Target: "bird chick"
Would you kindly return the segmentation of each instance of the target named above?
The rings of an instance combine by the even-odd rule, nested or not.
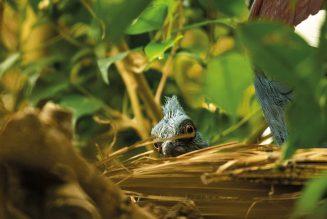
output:
[[[178,101],[177,96],[173,96],[170,98],[166,96],[166,101],[163,110],[164,116],[162,120],[152,128],[151,133],[152,137],[159,139],[170,138],[185,134],[193,134],[192,137],[186,138],[182,138],[171,140],[164,140],[160,142],[155,143],[156,149],[163,155],[167,157],[172,156],[177,156],[185,153],[203,148],[208,146],[208,143],[202,137],[200,133],[196,128],[193,122],[190,117],[186,114],[181,106]]]

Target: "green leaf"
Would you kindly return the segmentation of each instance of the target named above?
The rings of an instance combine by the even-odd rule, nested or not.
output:
[[[35,61],[25,64],[27,65],[22,66],[23,71],[21,72],[25,75],[29,77],[41,74],[42,70],[43,70],[48,67],[52,66],[56,63],[60,63],[64,61],[64,58],[59,54],[53,54],[55,55],[51,55],[40,58]]]
[[[320,215],[320,217],[315,217],[318,208],[321,203],[322,205],[321,200],[326,193],[327,189],[327,174],[324,174],[324,175],[316,179],[314,179],[308,182],[302,193],[301,197],[296,204],[295,210],[291,218],[295,219],[296,218],[326,218],[327,214],[327,211],[321,212],[319,213],[324,213],[324,215]],[[326,207],[326,202],[325,205]],[[307,216],[309,217],[304,217]]]
[[[37,104],[39,101],[49,99],[55,99],[56,95],[60,94],[68,89],[70,84],[69,82],[69,78],[67,74],[60,74],[56,73],[49,73],[48,75],[38,78],[33,89],[32,90],[30,97],[29,97],[33,104]],[[37,77],[37,74],[34,75]]]
[[[61,63],[63,60],[63,56],[59,55],[52,55],[37,59],[37,61],[31,62],[27,64],[22,66],[22,74],[27,76],[27,87],[25,91],[25,94],[30,97],[33,103],[37,103],[39,100],[44,99],[51,98],[51,96],[67,88],[68,84],[67,77],[66,78],[59,74],[48,74],[49,80],[42,78],[40,80],[40,76],[42,77],[42,73],[44,69],[48,69],[56,63]]]
[[[130,24],[132,23],[134,19],[138,17],[142,12],[151,2],[151,0],[114,0],[110,1],[104,0],[96,0],[93,4],[94,11],[98,17],[97,19],[101,19],[105,25],[101,28],[105,28],[104,32],[106,33],[105,37],[115,42],[120,39],[122,35]]]
[[[153,2],[150,6],[146,8],[140,16],[136,19],[134,21],[131,25],[127,28],[126,33],[131,35],[135,34],[139,34],[152,31],[157,30],[161,28],[167,15],[168,9],[168,8],[167,4]]]
[[[205,70],[202,65],[203,60],[199,57],[195,57],[196,54],[183,52],[179,52],[174,56],[172,64],[172,68],[175,70],[173,76],[185,102],[190,106],[194,108],[202,106],[203,102],[204,96],[205,95],[203,91],[204,85],[204,74]]]
[[[81,117],[83,116],[92,114],[97,111],[103,107],[103,104],[99,101],[93,98],[89,98],[81,95],[76,94],[73,94],[65,96],[60,100],[59,104],[70,109],[74,112],[74,124]]]
[[[260,21],[246,24],[241,26],[237,31],[238,36],[249,52],[250,55],[254,64],[262,70],[274,80],[278,80],[294,87],[297,86],[304,86],[299,83],[303,80],[307,80],[312,85],[317,83],[317,79],[321,76],[318,72],[314,73],[312,60],[313,50],[306,42],[291,29],[281,24],[277,23],[265,22]],[[295,78],[294,75],[298,75]]]
[[[286,117],[288,128],[289,137],[284,152],[284,157],[289,157],[298,148],[320,146],[327,141],[327,137],[325,132],[327,124],[326,117],[327,114],[326,105],[321,104],[321,97],[327,96],[326,91],[318,94],[318,90],[325,91],[321,86],[324,80],[321,65],[317,61],[316,50],[312,48],[300,37],[293,32],[293,30],[281,24],[266,22],[254,22],[243,25],[237,30],[237,34],[240,40],[246,48],[252,59],[253,63],[272,79],[290,87],[294,90],[294,98],[288,108]]]
[[[9,69],[15,65],[20,58],[20,53],[15,53],[7,57],[4,61],[0,63],[0,77],[2,77],[5,72],[9,70]]]
[[[123,53],[119,53],[116,55],[111,57],[99,59],[98,58],[97,62],[103,81],[107,84],[109,84],[108,70],[111,65],[115,62],[123,59],[127,56],[128,52],[121,52]]]
[[[180,44],[181,48],[186,49],[184,50],[190,51],[194,53],[202,53],[203,55],[207,55],[210,44],[208,35],[207,34],[205,31],[199,28],[194,28],[184,32],[184,38],[182,39]]]
[[[229,16],[239,16],[244,15],[247,11],[247,7],[244,0],[200,0],[200,2],[204,7],[209,8],[214,8],[219,11]]]
[[[161,59],[163,56],[164,52],[170,48],[178,41],[183,37],[182,35],[178,35],[176,38],[172,39],[162,42],[158,43],[154,42],[150,42],[145,48],[144,50],[147,57],[148,57],[149,61],[152,61],[156,59],[157,58]]]
[[[246,57],[239,53],[235,52],[230,52],[214,58],[209,61],[208,66],[206,77],[206,91],[208,96],[214,103],[222,108],[233,116],[236,116],[238,110],[244,93],[246,88],[252,83],[252,71],[251,66],[249,62]]]

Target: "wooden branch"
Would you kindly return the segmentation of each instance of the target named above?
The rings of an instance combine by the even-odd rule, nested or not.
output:
[[[138,95],[138,85],[133,74],[127,67],[124,61],[117,61],[115,64],[125,84],[129,98],[131,102],[133,112],[135,117],[135,121],[137,124],[137,129],[136,129],[138,133],[142,139],[145,139],[149,137],[149,125],[148,121],[144,118],[140,102]],[[120,53],[119,49],[115,47],[112,51],[114,55],[115,54]]]
[[[169,75],[171,73],[172,57],[173,57],[171,53],[167,60],[163,68],[162,72],[162,76],[159,83],[158,87],[156,91],[155,98],[155,102],[158,104],[162,103],[161,102],[161,97],[165,86]]]
[[[129,97],[131,102],[132,108],[135,118],[135,124],[136,130],[142,139],[147,139],[149,136],[150,124],[148,120],[144,117],[142,108],[141,107],[141,98],[145,106],[145,110],[152,121],[154,123],[158,122],[162,117],[162,113],[159,105],[154,102],[154,97],[146,80],[143,74],[135,72],[135,69],[140,69],[135,60],[139,59],[136,54],[130,53],[126,59],[116,62],[116,66],[125,84],[127,91]],[[112,49],[111,54],[112,55],[119,53],[128,51],[129,49],[126,43],[123,42]],[[143,70],[142,67],[141,65],[141,70]]]
[[[125,61],[125,64],[130,71],[132,76],[134,78],[138,85],[138,90],[142,99],[142,100],[147,108],[147,113],[148,111],[149,116],[153,121],[153,123],[157,123],[162,117],[162,112],[159,104],[156,103],[155,100],[154,96],[144,76],[141,71],[136,73],[133,69],[142,69],[143,72],[143,67],[136,67],[134,66],[139,64],[134,62],[136,61],[134,60],[140,59],[139,54],[134,53],[130,53],[127,57]],[[118,45],[118,47],[119,51],[122,52],[129,51],[128,45],[124,42]]]
[[[173,62],[173,58],[176,53],[177,49],[177,45],[174,45],[167,60],[166,61],[162,69],[162,76],[155,94],[155,102],[160,105],[163,92],[165,86],[169,75],[171,74],[172,70]],[[180,18],[177,21],[177,29],[181,29],[184,25],[185,21],[184,17],[182,16],[183,12],[183,5],[179,2],[176,9]],[[171,38],[172,29],[174,20],[169,20],[167,26],[167,37]]]
[[[156,102],[154,96],[149,88],[148,84],[145,78],[142,74],[135,74],[135,78],[137,81],[139,85],[139,89],[141,97],[145,105],[145,108],[153,123],[158,123],[156,122],[160,121],[163,116],[160,106],[160,102]]]
[[[98,211],[102,218],[154,218],[146,212],[131,203],[128,198],[124,196],[119,188],[109,180],[101,175],[95,167],[87,162],[75,149],[72,142],[72,129],[71,114],[53,104],[47,104],[41,112],[31,109],[15,114],[3,128],[0,134],[0,142],[6,143],[0,145],[0,182],[6,181],[4,185],[0,183],[0,200],[5,202],[11,198],[16,199],[12,206],[16,213],[22,212],[31,214],[45,212],[44,205],[34,200],[44,200],[43,195],[47,194],[47,203],[49,203],[58,210],[55,203],[58,193],[67,195],[65,202],[68,206],[77,205],[79,209],[84,209],[88,215],[92,215],[92,219],[98,218],[96,211]],[[23,194],[17,197],[17,192],[12,192],[10,197],[7,192],[4,200],[4,191],[10,191],[16,185],[7,181],[7,177],[3,179],[2,165],[10,167],[18,174],[10,175],[19,182],[30,182],[36,189],[45,190],[46,193],[40,192],[30,191],[29,186],[23,183],[19,183],[22,187],[18,190]],[[8,214],[8,205],[0,202],[0,215],[6,215],[2,218],[13,218]],[[68,187],[72,188],[79,193],[78,201],[70,194],[65,192]],[[20,211],[22,206],[33,206],[29,208],[24,207],[24,211]],[[71,198],[76,201],[68,201]],[[2,186],[6,186],[5,190]],[[29,218],[36,218],[32,216]]]

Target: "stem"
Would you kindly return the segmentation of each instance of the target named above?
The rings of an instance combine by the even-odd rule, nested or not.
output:
[[[133,113],[135,117],[135,121],[138,125],[136,126],[136,130],[142,139],[145,139],[149,137],[148,131],[149,129],[149,125],[148,123],[143,116],[142,110],[140,106],[141,106],[137,92],[138,90],[138,84],[133,74],[134,74],[127,66],[126,61],[122,60],[115,63],[119,73],[121,76],[125,84],[129,98],[131,102]],[[122,51],[120,48],[114,47],[112,51],[114,55]]]
[[[173,58],[175,54],[177,49],[176,44],[175,44],[172,49],[168,58],[162,69],[162,76],[159,83],[155,96],[155,102],[158,104],[160,104],[160,100],[165,86],[169,75],[171,71],[173,62]],[[178,28],[180,29],[183,27],[184,23],[183,12],[183,8],[182,4],[179,4],[177,7],[178,12],[179,16],[178,23]],[[177,33],[180,31],[171,31],[172,25],[172,23],[170,27],[169,25],[169,35],[170,37],[171,33]]]
[[[265,129],[268,127],[266,122],[262,122],[255,132],[251,135],[249,137],[246,141],[246,143],[252,144],[253,143],[257,143],[259,138],[261,141],[262,140],[264,139],[260,139],[261,136]]]
[[[153,94],[143,74],[141,73],[136,73],[132,72],[131,68],[127,68],[130,73],[130,77],[133,77],[134,79],[137,83],[137,89],[139,92],[140,96],[146,107],[146,109],[147,113],[154,123],[157,123],[162,117],[162,112],[160,106],[160,104],[156,103],[154,99],[155,99]],[[135,54],[131,53],[127,56],[125,63],[126,66],[134,66]],[[128,45],[124,41],[123,43],[118,46],[118,47],[120,51],[118,52],[122,52],[129,51]]]
[[[167,60],[163,68],[162,72],[162,76],[159,83],[158,87],[156,91],[155,98],[155,102],[158,104],[160,104],[161,97],[165,86],[170,72],[171,70],[171,68],[169,68],[172,64],[172,59],[173,55],[171,53]]]
[[[199,27],[204,26],[211,24],[215,24],[226,28],[232,30],[233,28],[232,26],[227,24],[228,23],[229,23],[233,20],[229,19],[223,19],[227,21],[223,22],[222,19],[217,19],[215,20],[209,20],[185,26],[176,30],[172,32],[174,34],[178,32],[182,32],[187,30]]]
[[[70,35],[71,34],[65,32],[69,32],[64,30],[63,29],[63,28],[56,26],[56,30],[63,39],[64,39],[71,44],[79,48],[83,48],[86,46],[82,43],[81,43]]]
[[[106,25],[103,20],[100,19],[97,15],[93,9],[91,5],[92,3],[91,1],[87,0],[81,0],[81,2],[84,7],[89,13],[93,18],[99,22],[100,26],[102,32],[101,37],[103,40],[105,37],[106,29]]]
[[[161,111],[160,106],[159,108],[160,103],[155,102],[155,98],[151,91],[150,90],[146,80],[145,79],[142,74],[135,74],[135,78],[139,85],[139,89],[141,97],[145,105],[145,109],[150,117],[154,123],[157,123],[162,117],[163,116]]]
[[[234,125],[233,125],[222,132],[216,137],[212,139],[214,140],[211,141],[216,142],[220,140],[220,139],[232,133],[238,129],[244,124],[249,121],[252,117],[256,116],[260,109],[257,109],[245,117],[240,121]]]

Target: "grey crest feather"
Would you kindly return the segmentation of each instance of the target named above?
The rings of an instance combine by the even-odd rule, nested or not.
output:
[[[165,104],[163,107],[163,109],[164,119],[168,119],[182,115],[185,115],[185,113],[176,96],[175,95],[170,98],[171,97],[165,97]]]

